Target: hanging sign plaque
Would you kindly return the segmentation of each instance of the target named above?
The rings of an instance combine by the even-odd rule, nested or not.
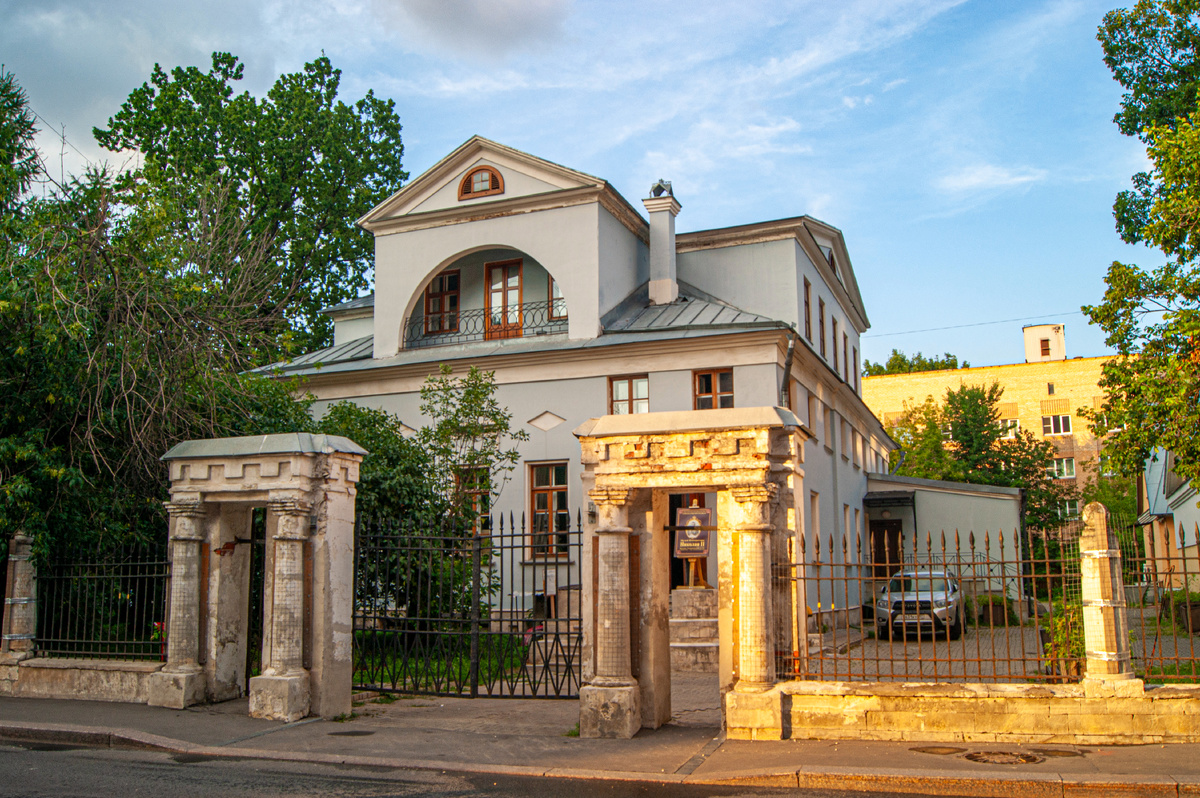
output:
[[[674,556],[678,558],[706,558],[709,554],[710,539],[712,520],[712,508],[682,508],[677,510],[675,544]]]

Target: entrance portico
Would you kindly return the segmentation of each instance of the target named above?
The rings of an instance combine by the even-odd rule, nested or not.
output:
[[[580,734],[589,737],[632,737],[641,727],[656,728],[670,720],[669,577],[670,552],[668,494],[684,491],[717,493],[719,682],[726,713],[754,702],[730,700],[729,692],[750,696],[768,689],[775,681],[775,651],[804,652],[804,600],[802,581],[789,591],[772,578],[772,567],[789,567],[800,548],[792,543],[803,526],[803,445],[810,433],[789,410],[775,406],[599,417],[582,424],[575,432],[581,443],[584,487],[594,508],[584,539],[584,631]]]

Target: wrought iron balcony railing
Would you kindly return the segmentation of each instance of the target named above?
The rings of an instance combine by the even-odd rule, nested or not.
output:
[[[403,347],[407,349],[449,345],[487,340],[500,340],[568,332],[568,323],[565,302],[561,299],[550,302],[525,303],[502,308],[456,311],[429,314],[419,313],[412,315],[404,325]]]

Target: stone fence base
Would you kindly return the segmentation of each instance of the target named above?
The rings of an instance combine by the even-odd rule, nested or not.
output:
[[[1086,679],[1082,683],[1066,685],[1013,684],[929,684],[817,682],[784,682],[763,693],[728,692],[724,698],[728,739],[824,739],[1036,743],[1096,745],[1200,742],[1200,685],[1147,686],[1139,679],[1112,680]]]
[[[150,675],[157,672],[164,666],[162,662],[105,660],[32,658],[13,664],[0,665],[0,696],[70,699],[132,703],[147,703],[147,685]]]

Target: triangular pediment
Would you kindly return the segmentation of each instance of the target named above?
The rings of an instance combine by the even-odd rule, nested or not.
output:
[[[579,189],[605,187],[605,181],[475,135],[425,172],[363,216],[358,223],[369,230],[379,224],[404,217],[430,213],[451,213],[460,208],[466,216],[477,213],[476,206],[486,204],[498,204],[529,197]],[[502,182],[503,190],[483,196],[461,196],[460,188],[466,177],[482,167],[494,170]]]

